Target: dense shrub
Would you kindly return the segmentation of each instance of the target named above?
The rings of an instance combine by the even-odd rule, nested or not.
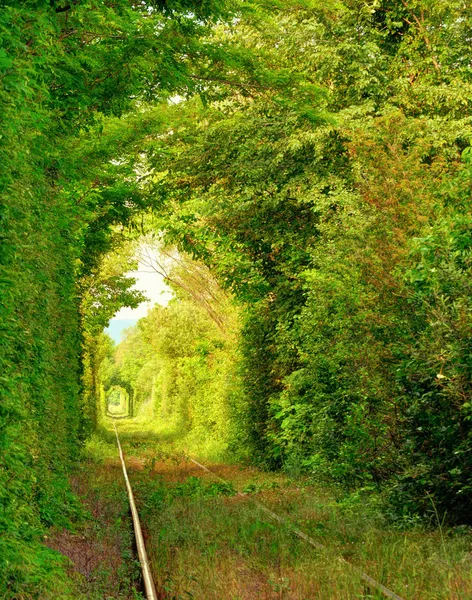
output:
[[[134,400],[134,415],[144,415],[143,429],[150,428],[175,441],[178,446],[215,458],[228,457],[228,448],[233,442],[237,427],[234,413],[237,409],[236,345],[232,322],[221,329],[204,309],[185,295],[174,300],[166,307],[156,306],[134,327],[127,330],[124,339],[116,348],[114,362],[107,371],[103,371],[102,380],[105,389],[116,381],[120,381],[131,390]],[[234,311],[228,304],[227,313]]]
[[[132,150],[139,128],[121,125],[120,116],[131,110],[138,97],[181,88],[190,84],[182,54],[196,48],[198,36],[206,30],[205,21],[218,9],[219,3],[182,2],[159,5],[150,13],[143,3],[91,1],[75,2],[31,0],[21,2],[7,0],[0,2],[0,332],[0,597],[40,597],[54,582],[61,561],[39,544],[45,526],[66,524],[74,503],[68,488],[67,474],[82,439],[94,424],[94,398],[79,399],[82,344],[80,300],[92,286],[101,255],[110,249],[116,236],[112,226],[125,225],[145,203],[135,175],[139,157]],[[120,281],[114,281],[112,299],[120,295]],[[97,304],[110,299],[107,286]],[[118,160],[126,147],[128,158]],[[93,314],[87,332],[93,331]]]
[[[420,1],[408,3],[293,3],[272,12],[268,20],[255,13],[225,30],[225,35],[252,56],[257,85],[243,78],[236,90],[220,80],[214,101],[201,106],[195,100],[167,111],[169,133],[151,142],[148,156],[155,195],[167,201],[156,221],[169,240],[206,263],[241,304],[244,323],[241,346],[244,399],[240,442],[259,464],[327,475],[347,487],[367,486],[385,489],[396,511],[427,513],[433,505],[455,521],[470,520],[464,508],[470,495],[470,388],[469,226],[471,201],[467,162],[471,135],[470,69],[464,60],[472,14],[466,4],[446,2],[436,6]]]

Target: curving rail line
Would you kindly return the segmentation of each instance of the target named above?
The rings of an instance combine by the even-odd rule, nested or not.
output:
[[[130,505],[132,516],[138,554],[141,565],[146,596],[148,600],[158,600],[156,589],[153,581],[143,537],[138,513],[136,507],[133,493],[128,476],[124,458],[115,422],[113,422],[116,438]],[[317,549],[325,550],[327,548],[294,526],[289,520],[278,515],[263,504],[257,500],[253,499],[257,506],[272,518],[278,522],[289,526],[296,535]],[[404,599],[371,577],[359,568],[353,565],[344,558],[339,557],[338,560],[359,572],[362,580],[370,587],[381,593],[384,597],[390,600],[404,600]],[[186,457],[193,463],[219,480],[227,483],[228,482],[205,466],[190,457]],[[244,497],[246,496],[238,491],[237,495]]]
[[[115,422],[113,421],[114,428],[120,457],[130,505],[134,529],[139,560],[141,564],[145,592],[147,600],[158,600],[156,589],[153,581],[141,527],[138,512],[135,503],[132,488],[128,476],[124,458]]]

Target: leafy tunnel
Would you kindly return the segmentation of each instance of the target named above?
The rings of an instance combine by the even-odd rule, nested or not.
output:
[[[326,0],[215,0],[111,1],[3,0],[0,4],[0,195],[0,390],[0,597],[11,598],[54,576],[56,556],[41,543],[46,527],[65,525],[74,505],[68,479],[80,449],[107,413],[153,421],[157,429],[217,456],[228,456],[264,467],[328,478],[344,489],[381,489],[389,514],[428,514],[432,502],[454,524],[470,523],[472,441],[471,254],[472,109],[470,58],[471,7],[465,2]],[[116,348],[103,331],[120,306],[137,306],[143,299],[125,273],[136,268],[143,242],[154,246],[161,262],[149,267],[162,271],[175,296],[168,306],[154,306]]]

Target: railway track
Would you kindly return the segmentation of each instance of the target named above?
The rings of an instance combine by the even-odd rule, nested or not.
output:
[[[154,583],[146,550],[140,521],[134,498],[118,433],[115,422],[113,422],[120,459],[127,490],[135,535],[138,555],[142,570],[145,593],[148,600],[158,600],[156,588]],[[378,592],[381,596],[390,600],[405,600],[394,592],[342,557],[338,557],[338,560],[349,568],[357,571],[361,579],[369,590]],[[273,520],[282,525],[288,526],[295,535],[318,550],[325,551],[326,547],[296,527],[287,519],[279,515],[257,500],[253,499],[256,505]],[[192,458],[186,457],[189,461],[219,481],[226,483],[230,483],[209,468]],[[247,496],[238,490],[236,494],[242,498]]]
[[[147,600],[158,600],[157,594],[151,571],[148,557],[145,545],[140,521],[134,498],[134,494],[129,479],[123,453],[121,446],[119,437],[115,422],[113,422],[119,454],[128,495],[133,524],[138,555],[142,571],[144,587]]]

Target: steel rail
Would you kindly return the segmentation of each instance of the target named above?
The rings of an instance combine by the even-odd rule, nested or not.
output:
[[[259,501],[253,498],[255,504],[275,520],[280,523],[289,526],[293,533],[314,547],[320,550],[327,550],[327,547],[315,540],[293,525],[291,521],[275,513]],[[386,598],[390,600],[404,600],[404,599],[371,577],[360,568],[354,565],[342,557],[338,557],[337,560],[358,572],[361,577],[361,580],[368,584],[370,587],[375,589],[379,592]],[[215,473],[205,466],[190,457],[186,457],[199,467],[224,483],[229,482]],[[237,496],[246,497],[248,496],[239,491],[237,491]]]
[[[139,560],[141,564],[145,593],[148,600],[158,600],[156,589],[153,580],[146,550],[138,513],[135,503],[134,497],[131,485],[129,480],[123,453],[121,446],[115,421],[113,421],[114,428],[124,477],[128,494],[132,517]]]

